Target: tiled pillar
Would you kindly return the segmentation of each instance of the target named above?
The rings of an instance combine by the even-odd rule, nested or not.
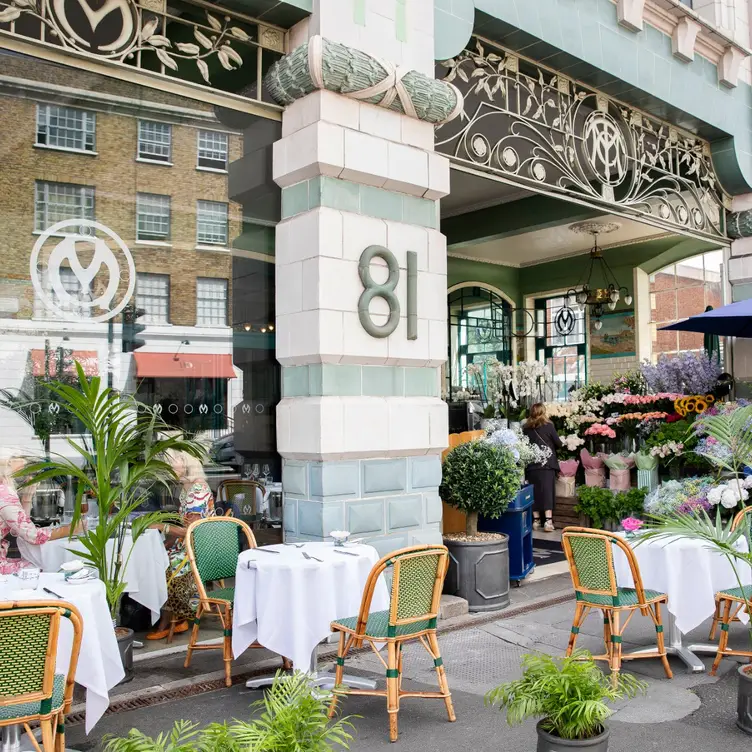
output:
[[[290,540],[325,538],[333,529],[347,529],[386,552],[409,544],[441,541],[440,454],[448,440],[447,406],[440,400],[440,367],[446,359],[446,241],[438,229],[438,199],[449,192],[448,160],[433,152],[434,127],[429,123],[328,91],[315,91],[286,107],[281,138],[274,146],[274,178],[282,188],[282,218],[276,233],[277,357],[283,367],[283,398],[277,409],[278,449],[283,458],[285,536]],[[314,34],[433,77],[433,0],[343,0],[328,2],[314,2],[314,16],[294,36],[297,45]],[[357,311],[364,288],[359,272],[360,257],[369,246],[383,246],[393,254],[400,270],[395,292],[401,310],[397,327],[388,337],[376,338],[367,332]],[[417,276],[411,295],[416,307],[415,339],[408,337],[408,256],[415,253]],[[369,306],[374,325],[386,324],[390,307],[378,296]],[[377,284],[388,276],[384,262],[376,257],[369,267]]]
[[[735,238],[732,243],[728,262],[727,275],[732,297],[728,302],[737,302],[752,298],[752,193],[733,198],[732,213],[727,215],[727,228],[730,236]],[[752,340],[737,338],[733,344],[733,369],[737,384],[737,396],[749,397],[752,393]]]

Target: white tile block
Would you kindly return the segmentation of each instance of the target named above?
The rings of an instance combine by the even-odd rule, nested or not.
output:
[[[361,103],[337,93],[324,90],[317,90],[294,102],[285,108],[282,121],[282,138],[287,137],[298,131],[319,121],[323,121],[355,130],[359,129]]]
[[[344,414],[343,439],[342,450],[358,455],[367,456],[374,454],[385,454],[390,448],[388,399],[384,398],[362,397],[341,397]]]
[[[436,399],[429,409],[429,418],[430,424],[429,439],[430,447],[445,448],[448,443],[449,426],[448,425],[448,407],[443,401]]]
[[[303,261],[275,267],[275,296],[276,304],[275,309],[278,316],[299,312],[303,310]]]
[[[388,159],[387,142],[377,137],[346,129],[344,136],[344,168],[340,174],[341,178],[382,188],[388,177],[387,167]]]
[[[388,451],[395,456],[406,454],[414,454],[416,450],[425,451],[430,445],[430,405],[433,400],[418,398],[388,399],[389,423],[389,440]]]
[[[308,41],[310,34],[310,17],[307,17],[291,27],[288,33],[288,48],[290,52],[296,49]]]
[[[283,400],[276,406],[276,422],[277,444],[278,448],[284,446],[289,446],[290,439],[291,411],[291,400]]]
[[[341,311],[356,311],[363,288],[358,272],[358,265],[356,261],[321,257],[306,261],[303,265],[302,277],[304,281],[302,300],[303,310],[322,309]]]
[[[340,175],[345,165],[345,129],[334,124],[318,121],[274,143],[273,148],[273,178],[278,185],[285,187],[321,175],[336,177]]]
[[[429,364],[434,367],[440,366],[446,362],[448,349],[447,334],[447,324],[445,320],[432,320],[428,322],[429,326]]]
[[[425,191],[424,197],[435,200],[442,198],[450,193],[450,164],[448,158],[436,152],[431,152],[427,154],[428,160],[428,190]]]
[[[336,363],[340,361],[343,348],[343,313],[338,311],[316,310],[276,316],[277,340],[276,357],[282,365],[296,365],[319,362]]]
[[[408,34],[408,44],[410,51],[410,68],[418,71],[431,78],[435,76],[434,46],[433,27],[429,21],[422,31],[411,30]],[[430,33],[425,31],[426,28],[431,29]]]
[[[418,226],[395,222],[387,221],[387,236],[386,247],[395,254],[401,269],[406,270],[407,260],[407,251],[414,251],[417,255],[417,267],[419,272],[428,271],[428,233],[433,231]]]
[[[429,151],[433,151],[435,140],[435,132],[434,127],[431,123],[427,123],[411,117],[403,116],[401,119],[401,141],[405,144],[409,145]]]
[[[389,142],[388,147],[388,178],[383,187],[389,190],[398,191],[417,196],[423,196],[429,186],[428,153],[422,150],[402,144]]]
[[[734,257],[729,260],[729,270],[728,277],[731,282],[738,282],[752,280],[752,256],[746,256],[744,257]]]
[[[374,338],[367,334],[361,325],[357,312],[343,312],[343,345],[341,363],[370,364],[386,364],[388,356],[388,339],[381,338]],[[377,324],[384,323],[376,316],[372,316]]]
[[[322,363],[337,363],[341,362],[344,345],[344,334],[343,313],[339,311],[322,310],[318,311],[318,348],[314,351]],[[308,350],[312,349],[309,343]]]
[[[369,103],[363,102],[360,106],[360,130],[365,133],[396,142],[401,141],[403,115],[395,111]]]
[[[427,319],[419,318],[417,324],[417,330],[418,336],[416,340],[407,340],[407,317],[403,315],[395,331],[388,339],[388,358],[386,362],[389,365],[419,367],[427,365],[429,361],[429,323]],[[402,306],[402,312],[404,315],[406,309]],[[446,361],[446,352],[444,359]]]
[[[446,319],[447,303],[447,284],[445,275],[426,273],[418,274],[417,286],[418,298],[418,315],[422,318],[437,320]]]
[[[320,256],[341,258],[343,254],[343,217],[341,213],[329,208],[320,208],[294,216],[279,223],[276,228],[275,259],[277,270],[281,266]]]
[[[438,230],[428,229],[428,268],[431,273],[447,275],[447,243],[446,236]]]
[[[387,246],[387,225],[384,220],[351,213],[343,211],[342,215],[343,239],[343,259],[358,260],[365,249],[372,245]]]
[[[347,459],[348,447],[345,437],[345,411],[342,397],[326,397],[320,399],[320,421],[318,426],[320,433],[321,459]]]

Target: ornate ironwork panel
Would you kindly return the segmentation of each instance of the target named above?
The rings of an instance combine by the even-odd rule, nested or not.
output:
[[[119,66],[121,71],[138,72],[195,86],[208,87],[260,102],[266,101],[272,109],[278,109],[269,95],[264,93],[263,75],[285,52],[285,35],[283,30],[260,23],[252,18],[200,0],[0,0],[0,46],[24,50],[38,50],[43,58],[63,51],[82,60]]]
[[[544,67],[477,37],[458,57],[442,62],[444,80],[454,83],[464,95],[464,109],[459,118],[437,128],[437,149],[454,160],[540,192],[566,194],[581,202],[616,213],[636,215],[669,230],[681,230],[712,239],[725,238],[725,211],[728,201],[713,171],[709,143]]]

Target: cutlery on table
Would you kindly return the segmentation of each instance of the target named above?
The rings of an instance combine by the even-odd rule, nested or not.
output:
[[[301,548],[304,547],[305,543],[295,543],[291,542],[289,543],[284,543],[285,546],[293,546],[297,548]]]
[[[63,599],[63,597],[57,593],[51,590],[46,587],[42,587],[43,591],[51,595],[60,599]]]
[[[318,563],[323,563],[323,560],[320,559],[314,556],[309,555],[307,552],[303,551],[301,552],[304,558],[308,560],[314,560],[320,562]]]
[[[274,554],[278,554],[281,552],[279,551],[274,549],[263,547],[259,547],[250,550],[252,550],[257,552],[261,552]]]
[[[359,554],[357,554],[353,552],[343,550],[336,548],[338,549],[334,549],[334,552],[339,554],[357,557],[359,558]]]

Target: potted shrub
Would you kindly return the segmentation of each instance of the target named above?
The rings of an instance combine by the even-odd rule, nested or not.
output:
[[[497,518],[503,514],[519,490],[523,477],[522,471],[513,454],[507,447],[482,440],[476,440],[456,447],[450,451],[444,462],[440,494],[443,500],[466,514],[466,530],[464,534],[445,535],[444,542],[450,552],[450,562],[445,591],[467,599],[470,611],[484,611],[500,609],[509,604],[509,576],[508,537],[501,533],[478,533],[478,514],[491,518]]]
[[[313,686],[306,674],[297,672],[292,676],[278,677],[263,698],[252,706],[261,712],[253,722],[235,720],[230,723],[215,723],[201,729],[194,722],[178,721],[171,730],[152,738],[135,729],[131,729],[127,736],[119,738],[104,737],[104,752],[249,752],[276,752],[280,750],[296,750],[300,752],[330,752],[335,749],[348,749],[352,738],[352,724],[348,718],[329,721],[328,713],[331,694]]]
[[[536,727],[538,735],[537,752],[562,752],[573,749],[584,749],[593,752],[606,752],[610,733],[605,721],[613,712],[606,703],[635,695],[646,688],[646,684],[629,674],[618,674],[614,678],[605,676],[586,651],[576,651],[569,657],[558,658],[543,654],[528,654],[523,657],[523,674],[520,679],[502,684],[486,694],[486,704],[507,709],[507,722],[511,725],[519,725],[529,718],[540,718]]]
[[[76,386],[54,381],[45,385],[57,403],[83,424],[82,440],[67,439],[74,458],[55,455],[26,467],[24,472],[30,476],[27,484],[62,476],[72,476],[77,482],[74,517],[70,528],[75,529],[82,515],[83,497],[96,499],[99,509],[99,525],[81,535],[75,542],[75,552],[96,568],[103,583],[127,677],[131,674],[133,631],[117,626],[122,597],[127,585],[125,572],[137,540],[153,525],[177,520],[174,515],[161,512],[149,512],[130,519],[145,500],[147,490],[156,483],[177,482],[176,474],[166,460],[166,453],[180,451],[202,460],[206,453],[201,443],[183,438],[164,422],[153,409],[102,386],[99,376],[88,380],[77,362],[78,382]],[[129,530],[134,544],[124,557],[124,543]],[[114,550],[107,544],[114,538]]]

